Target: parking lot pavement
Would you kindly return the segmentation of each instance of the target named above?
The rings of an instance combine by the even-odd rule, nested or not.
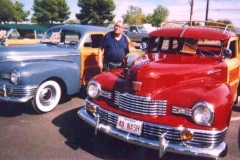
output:
[[[124,160],[150,160],[159,160],[157,151],[129,144],[110,137],[101,133],[96,136],[94,134],[94,129],[81,120],[77,115],[77,111],[84,106],[84,100],[78,97],[68,97],[53,111],[46,114],[38,115],[34,113],[29,104],[14,104],[8,105],[0,104],[0,160],[86,160],[84,159],[93,160],[105,159]],[[239,137],[240,133],[239,129],[240,119],[240,108],[234,108],[232,118],[227,136],[227,141],[229,148],[228,154],[223,160],[235,160],[239,159],[240,155],[239,149],[240,143]],[[167,153],[161,160],[188,160],[192,159],[197,160],[207,160],[200,157],[194,157],[183,155]]]

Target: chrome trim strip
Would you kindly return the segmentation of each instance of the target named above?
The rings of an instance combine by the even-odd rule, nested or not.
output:
[[[153,115],[151,116],[158,115],[165,116],[166,114],[167,100],[152,100],[150,96],[142,96],[134,95],[127,93],[120,93],[119,91],[115,91],[114,102],[115,105],[124,110],[135,113],[146,115]]]
[[[105,98],[111,99],[112,95],[110,92],[105,91],[101,90],[100,92],[100,96],[107,97]]]
[[[186,115],[187,116],[191,116],[192,114],[192,109],[184,108],[176,106],[172,106],[172,113]]]
[[[61,54],[57,54],[59,55],[38,55],[24,56],[25,55],[17,56],[7,56],[7,59],[12,59],[21,61],[19,60],[22,60],[39,59],[43,59],[56,57],[60,57],[73,56],[80,56],[80,54],[63,54],[65,55]]]
[[[4,86],[0,86],[0,89],[6,90],[4,91],[7,92],[11,91],[11,93],[7,94],[6,92],[4,95],[0,95],[0,99],[1,101],[18,102],[26,102],[33,98],[34,95],[38,86],[23,86],[25,87],[10,85],[2,85]]]
[[[99,130],[111,136],[126,142],[137,145],[153,149],[159,150],[160,156],[163,156],[164,153],[167,152],[182,154],[194,156],[198,156],[212,158],[216,158],[222,156],[225,152],[227,148],[227,146],[225,142],[223,142],[217,146],[213,148],[209,148],[207,149],[203,148],[191,147],[187,147],[181,144],[165,142],[161,144],[158,140],[152,140],[133,135],[126,132],[121,131],[113,127],[99,123],[99,122],[94,120],[94,118],[89,115],[86,110],[86,107],[82,107],[77,113],[80,118],[90,125],[96,128],[95,133]],[[164,152],[163,150],[164,147]]]
[[[182,37],[184,33],[185,33],[188,28],[189,27],[185,27],[180,36],[181,37]]]
[[[207,72],[208,75],[217,73],[221,72],[221,69],[216,69],[218,70],[211,70]]]

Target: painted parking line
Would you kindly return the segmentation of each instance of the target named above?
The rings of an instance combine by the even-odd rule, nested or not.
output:
[[[232,116],[231,121],[240,121],[240,117],[233,117]]]

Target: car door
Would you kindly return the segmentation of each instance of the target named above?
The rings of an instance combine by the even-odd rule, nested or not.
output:
[[[80,44],[81,63],[81,68],[80,72],[81,78],[81,83],[82,85],[86,85],[90,79],[101,72],[101,71],[98,66],[98,50],[101,42],[106,32],[90,32],[86,34],[85,34]]]
[[[228,59],[225,60],[225,61],[227,65],[227,82],[231,87],[231,89],[234,94],[234,99],[236,99],[237,95],[237,89],[239,84],[239,80],[240,74],[239,75],[240,69],[239,70],[240,64],[240,56],[238,50],[239,52],[238,45],[238,41],[237,37],[235,37],[230,39],[227,48],[230,49],[232,52],[232,57]]]

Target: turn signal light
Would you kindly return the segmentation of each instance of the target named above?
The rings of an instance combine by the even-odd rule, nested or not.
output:
[[[95,107],[91,105],[88,105],[87,108],[89,112],[93,114],[95,111]]]
[[[183,130],[181,135],[183,140],[188,141],[193,139],[193,133],[191,131],[187,130]]]
[[[3,95],[5,94],[5,90],[1,88],[0,91],[0,95],[4,96]]]

